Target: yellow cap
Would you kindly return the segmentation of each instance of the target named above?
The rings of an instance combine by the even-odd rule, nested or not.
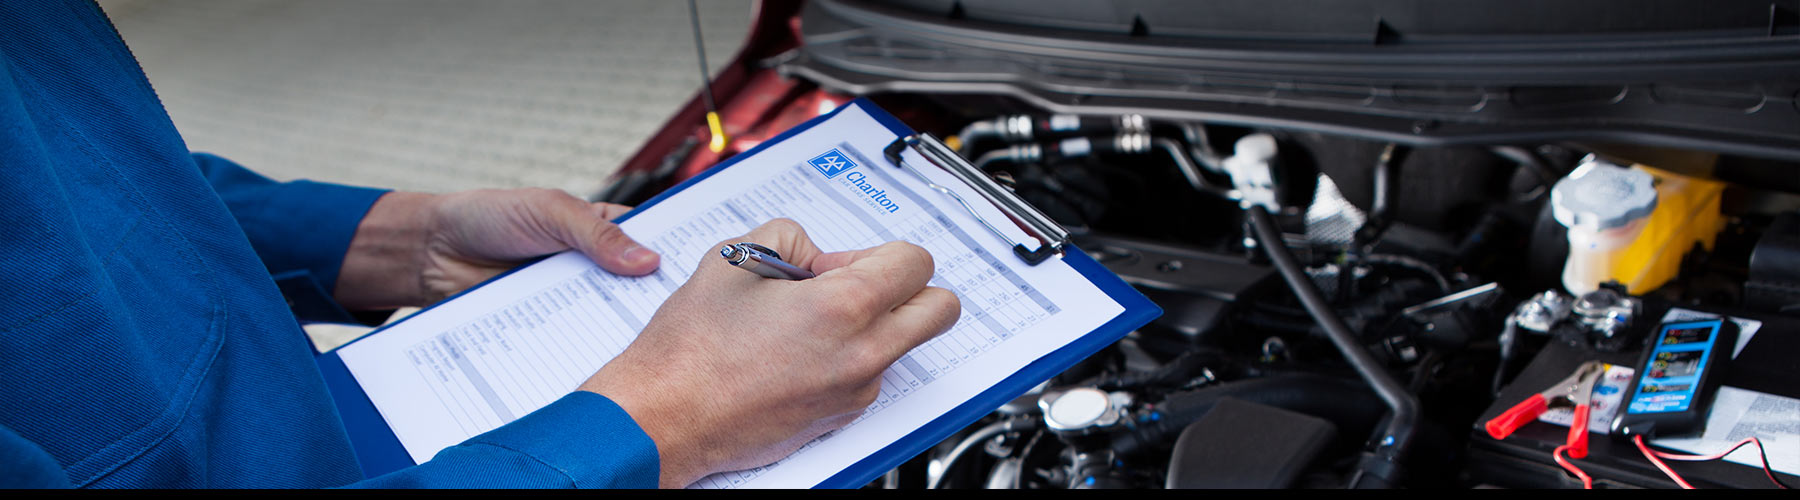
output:
[[[945,138],[942,142],[948,147],[953,150],[958,151],[962,151],[962,143],[960,138],[953,135]]]
[[[718,153],[724,150],[728,140],[724,132],[721,120],[717,112],[708,112],[706,116],[711,135],[710,148],[712,152]]]

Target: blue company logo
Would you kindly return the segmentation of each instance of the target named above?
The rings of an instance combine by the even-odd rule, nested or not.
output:
[[[858,165],[836,149],[832,149],[808,161],[808,163],[828,178],[833,178]]]

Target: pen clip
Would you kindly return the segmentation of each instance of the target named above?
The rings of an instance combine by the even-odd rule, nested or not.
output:
[[[1053,220],[1000,185],[930,134],[920,134],[898,138],[883,149],[889,162],[908,172],[932,189],[948,196],[956,201],[973,217],[1000,240],[1013,244],[1013,252],[1028,264],[1037,265],[1051,256],[1061,254],[1068,239],[1068,232]],[[1022,243],[1014,241],[974,209],[967,200],[950,189],[932,181],[903,158],[903,151],[908,148],[917,151],[926,161],[947,172],[973,189],[985,199],[1011,218],[1016,225],[1038,242],[1035,250]]]
[[[741,242],[731,246],[735,246],[755,251],[772,258],[777,259],[781,259],[782,258],[778,252],[768,247],[758,244],[750,242]]]

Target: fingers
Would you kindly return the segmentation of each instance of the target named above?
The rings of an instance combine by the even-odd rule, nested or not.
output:
[[[630,208],[606,203],[590,204],[558,191],[551,194],[550,199],[540,204],[546,208],[542,212],[549,220],[543,222],[552,234],[556,234],[566,243],[582,252],[606,270],[619,275],[642,275],[654,271],[660,262],[660,256],[630,238],[611,219],[626,212]]]
[[[829,282],[842,289],[842,293],[859,297],[864,296],[873,301],[874,310],[887,311],[910,299],[926,286],[934,270],[934,263],[930,254],[921,247],[902,241],[894,241],[873,248],[847,252],[837,252],[821,255],[811,263],[810,269],[819,274],[815,281]]]
[[[590,204],[597,215],[605,220],[612,221],[632,211],[634,207],[604,202],[595,202]]]
[[[822,252],[798,223],[789,219],[779,218],[768,221],[753,229],[745,235],[729,239],[721,242],[705,255],[699,267],[703,271],[709,268],[721,266],[730,267],[715,255],[722,246],[745,242],[755,243],[776,251],[783,261],[804,268]]]
[[[952,291],[938,287],[926,287],[893,309],[892,313],[880,316],[868,331],[874,333],[863,340],[872,344],[869,348],[879,357],[883,367],[890,365],[914,348],[936,337],[954,326],[960,315],[960,300]]]
[[[784,218],[778,218],[769,221],[754,229],[733,243],[742,242],[754,242],[779,252],[781,260],[806,269],[811,261],[819,256],[822,252],[797,222]]]

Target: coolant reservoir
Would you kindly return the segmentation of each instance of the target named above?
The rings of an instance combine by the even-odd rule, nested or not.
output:
[[[1718,209],[1723,183],[1688,177],[1640,165],[1627,168],[1591,158],[1554,186],[1551,202],[1554,217],[1568,228],[1570,252],[1563,274],[1564,287],[1576,296],[1596,290],[1600,284],[1615,280],[1627,286],[1629,294],[1640,295],[1662,286],[1678,273],[1682,258],[1697,243],[1710,250],[1722,224]]]

